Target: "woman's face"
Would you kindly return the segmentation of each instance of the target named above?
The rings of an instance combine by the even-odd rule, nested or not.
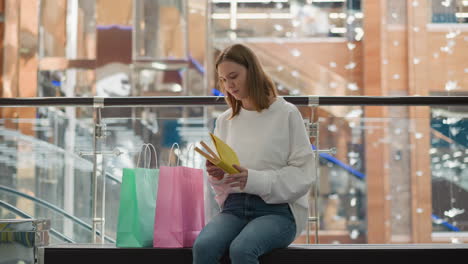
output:
[[[248,98],[248,89],[246,84],[247,80],[247,69],[243,65],[230,61],[222,61],[218,66],[218,72],[219,80],[223,85],[224,89],[237,100],[240,100]]]

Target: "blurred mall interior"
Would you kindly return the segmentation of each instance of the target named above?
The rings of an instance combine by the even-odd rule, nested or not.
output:
[[[193,145],[202,140],[208,141],[216,117],[228,107],[224,104],[128,105],[120,107],[100,108],[95,105],[41,103],[40,99],[63,98],[96,98],[176,97],[224,96],[217,86],[213,61],[223,48],[234,43],[244,43],[254,50],[282,96],[354,97],[439,97],[440,104],[363,105],[359,103],[298,106],[306,122],[317,124],[316,138],[310,140],[322,150],[318,160],[318,175],[310,195],[311,216],[310,229],[296,240],[295,244],[463,244],[468,242],[468,104],[446,104],[443,97],[468,97],[468,0],[29,0],[0,0],[0,99],[33,98],[38,100],[26,105],[0,105],[0,234],[7,232],[2,222],[24,219],[47,220],[36,225],[49,230],[48,245],[70,243],[115,244],[122,169],[136,167],[142,144],[151,143],[156,147],[159,166],[170,164],[170,151],[175,142],[181,147],[175,151],[182,165],[204,168],[204,159],[193,153]],[[205,188],[206,216],[211,217],[218,209],[210,189]],[[4,255],[4,263],[16,257]]]

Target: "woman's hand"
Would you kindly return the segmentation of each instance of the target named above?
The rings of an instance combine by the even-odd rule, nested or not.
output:
[[[206,160],[206,167],[208,174],[212,177],[216,178],[216,180],[221,180],[224,176],[225,172],[221,169],[216,166],[208,160]]]
[[[247,169],[237,165],[233,165],[233,167],[239,171],[239,173],[233,174],[229,174],[226,179],[225,184],[229,184],[232,187],[239,187],[242,191],[245,187],[247,182],[248,176],[248,171]]]

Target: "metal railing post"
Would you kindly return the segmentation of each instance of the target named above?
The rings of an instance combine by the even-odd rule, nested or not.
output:
[[[319,98],[316,96],[310,96],[308,101],[308,105],[311,109],[311,115],[310,119],[306,124],[306,128],[309,134],[309,137],[315,138],[316,154],[314,157],[314,161],[316,170],[315,172],[313,192],[314,201],[314,205],[313,216],[310,216],[310,205],[309,208],[309,212],[307,220],[306,233],[306,243],[310,245],[310,222],[314,222],[315,232],[315,244],[318,244],[319,240],[318,235],[319,225],[319,221],[318,198],[319,174],[319,148],[318,150],[319,142],[319,126],[318,121],[314,123],[314,114],[317,110],[319,105]]]
[[[93,100],[94,114],[93,112],[94,125],[93,148],[93,163],[92,186],[92,223],[93,243],[97,243],[98,234],[97,229],[97,225],[100,224],[101,230],[100,234],[101,236],[101,243],[104,243],[105,233],[105,194],[105,181],[103,177],[103,183],[101,198],[102,198],[101,205],[101,209],[102,209],[100,218],[98,214],[98,163],[97,156],[99,152],[98,145],[98,139],[103,138],[103,132],[104,128],[102,123],[101,112],[104,107],[104,97],[94,97]],[[101,172],[101,176],[103,176],[102,171]]]

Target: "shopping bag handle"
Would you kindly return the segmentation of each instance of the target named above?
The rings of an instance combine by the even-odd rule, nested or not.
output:
[[[153,144],[149,143],[145,143],[141,145],[143,149],[139,152],[137,163],[137,167],[139,166],[141,157],[141,153],[144,152],[143,163],[143,168],[151,168],[152,155],[151,151],[155,152],[154,153],[156,166],[155,168],[158,168],[158,162],[157,153],[156,149]],[[147,153],[149,153],[149,161],[147,164]]]
[[[171,156],[173,152],[174,146],[177,146],[177,148],[179,151],[180,154],[180,148],[178,143],[176,142],[174,143],[173,143],[169,153],[168,161],[168,165],[170,166],[171,158]],[[177,161],[176,166],[179,166],[180,160],[180,158],[178,154],[177,157]]]
[[[186,158],[188,162],[190,150],[192,149],[192,167],[195,167],[195,152],[194,147],[195,149],[195,145],[193,142],[192,145],[191,143],[187,149]]]
[[[144,152],[143,168],[146,168],[146,152],[148,147],[146,143],[141,145],[142,149],[139,152],[137,161],[136,166],[137,167],[139,167],[141,157],[141,153]]]
[[[148,164],[150,169],[151,167],[151,162],[152,160],[151,151],[152,149],[154,153],[155,167],[156,168],[158,168],[158,158],[156,149],[154,145],[150,143],[147,143],[150,150],[149,153],[150,151],[150,157],[149,164]]]

